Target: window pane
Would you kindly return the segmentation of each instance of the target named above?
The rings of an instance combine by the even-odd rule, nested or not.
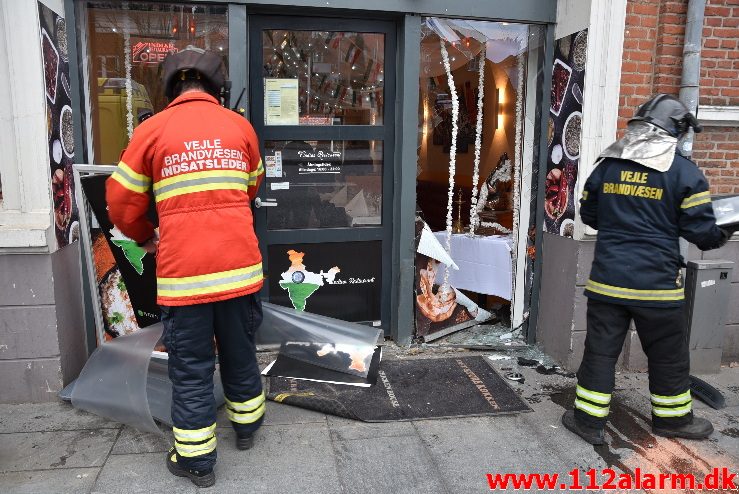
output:
[[[129,3],[125,10],[119,2],[89,2],[88,10],[87,46],[92,129],[95,154],[94,162],[100,164],[116,164],[129,139],[129,125],[136,127],[141,114],[148,111],[157,112],[166,107],[167,102],[160,79],[159,64],[169,52],[175,52],[191,45],[221,53],[228,67],[228,30],[227,7],[215,6],[150,3]],[[127,84],[130,80],[130,102],[127,93]]]
[[[262,35],[263,43],[265,94],[265,125],[383,125],[384,82],[384,34],[314,31],[265,30]]]
[[[424,219],[434,231],[445,231],[447,223],[447,204],[449,184],[449,167],[453,127],[452,92],[443,59],[440,41],[444,44],[458,102],[453,219],[461,230],[470,231],[473,190],[477,208],[475,235],[511,234],[514,225],[514,183],[516,179],[527,181],[529,186],[533,174],[525,171],[533,162],[525,150],[538,148],[532,143],[533,133],[523,134],[529,120],[533,122],[538,97],[532,90],[539,74],[532,58],[543,30],[540,26],[522,24],[425,17],[422,26],[420,78],[417,202]],[[478,114],[481,110],[480,142],[477,178],[475,173]]]
[[[267,225],[270,230],[287,229],[356,227],[381,225],[383,150],[382,141],[266,141],[265,146],[266,181],[265,202],[277,203],[267,208]]]

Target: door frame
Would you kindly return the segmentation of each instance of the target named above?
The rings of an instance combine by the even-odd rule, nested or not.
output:
[[[288,230],[266,230],[266,208],[254,208],[255,228],[259,239],[265,273],[269,276],[268,246],[272,244],[307,243],[328,243],[370,241],[381,241],[381,326],[387,335],[391,332],[391,291],[393,275],[392,264],[394,202],[393,198],[395,158],[395,131],[397,26],[394,21],[342,18],[338,26],[342,32],[381,33],[385,35],[384,73],[384,109],[382,125],[290,126],[266,126],[264,122],[264,91],[263,74],[262,31],[272,29],[318,31],[337,31],[337,19],[330,17],[301,17],[292,13],[283,15],[248,14],[248,64],[249,118],[260,140],[260,154],[264,156],[264,142],[269,141],[310,140],[378,140],[382,142],[383,150],[382,203],[382,226]],[[265,283],[261,294],[269,301],[269,287]],[[266,190],[266,181],[262,182],[258,196],[263,197]]]

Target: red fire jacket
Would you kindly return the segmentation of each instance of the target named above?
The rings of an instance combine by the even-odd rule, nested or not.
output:
[[[106,196],[110,220],[125,235],[142,244],[154,236],[154,227],[146,217],[151,193],[155,201],[159,219],[159,245],[157,255],[157,303],[166,306],[190,305],[224,300],[259,291],[263,282],[261,257],[254,229],[250,203],[255,197],[264,172],[256,135],[249,122],[237,114],[220,106],[215,98],[203,92],[190,92],[177,97],[167,108],[143,122],[136,130],[114,173],[106,182]]]

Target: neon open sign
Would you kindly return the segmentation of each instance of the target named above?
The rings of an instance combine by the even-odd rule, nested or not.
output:
[[[179,51],[172,42],[137,42],[132,48],[132,62],[135,64],[160,64],[168,54]]]

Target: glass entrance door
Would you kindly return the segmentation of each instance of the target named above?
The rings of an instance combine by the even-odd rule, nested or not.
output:
[[[255,219],[266,271],[265,299],[274,303],[345,320],[389,326],[393,147],[395,87],[395,24],[388,22],[277,16],[255,16],[250,19],[250,119],[260,139],[266,174],[255,209]]]

